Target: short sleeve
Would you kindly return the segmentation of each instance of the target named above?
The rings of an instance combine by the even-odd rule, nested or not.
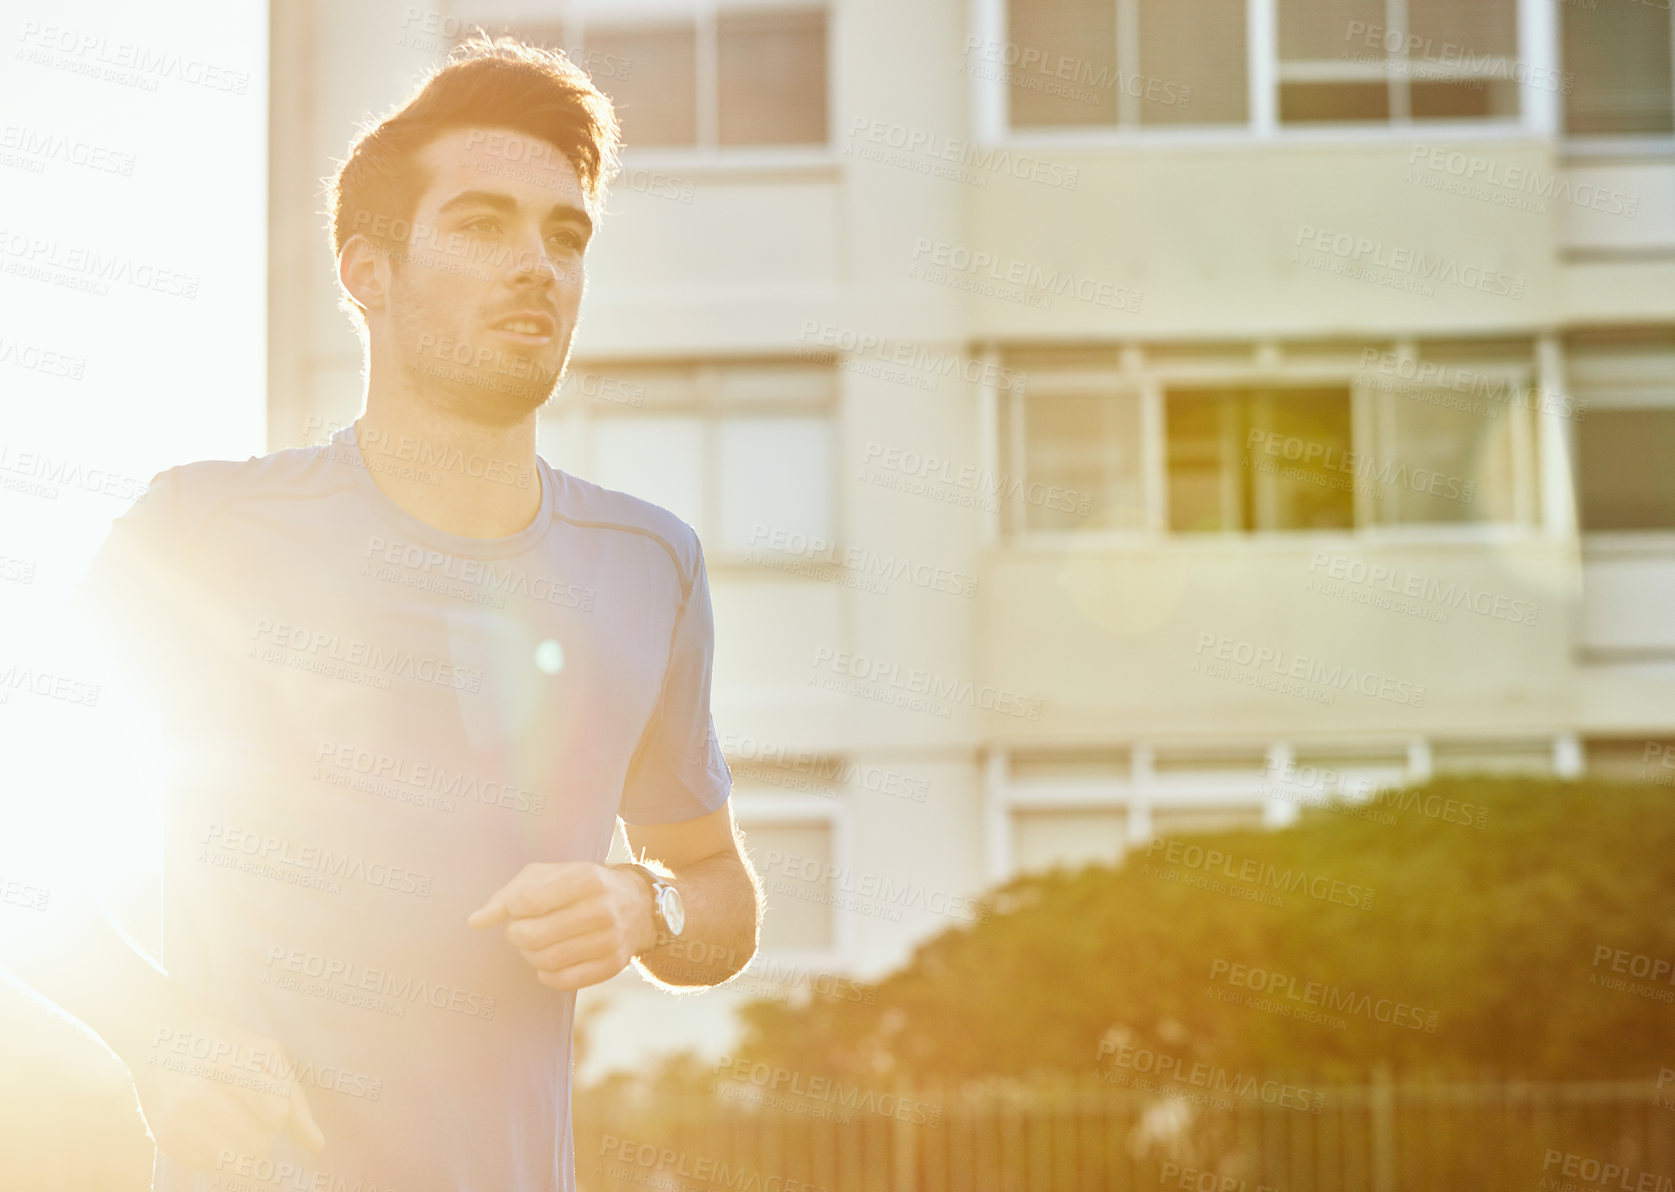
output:
[[[713,613],[702,551],[699,546],[691,585],[679,614],[660,697],[627,774],[619,810],[622,819],[633,824],[673,823],[696,818],[721,808],[729,796],[732,780],[714,727],[710,706],[714,646]]]
[[[179,478],[175,469],[158,475],[142,497],[115,523],[74,593],[74,609],[82,625],[93,633],[108,658],[131,680],[137,680],[171,648],[168,639],[182,622],[188,581],[184,563],[189,556],[181,542]]]

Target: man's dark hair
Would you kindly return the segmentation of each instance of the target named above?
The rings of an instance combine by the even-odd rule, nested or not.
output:
[[[430,183],[417,154],[443,131],[461,127],[507,128],[554,144],[571,163],[589,200],[597,207],[617,166],[620,132],[611,102],[562,51],[544,49],[507,37],[492,39],[480,32],[458,46],[428,76],[412,96],[376,124],[363,129],[335,177],[328,182],[334,259],[356,231],[385,241],[373,232],[373,224],[383,216],[382,228],[410,225],[419,198]]]

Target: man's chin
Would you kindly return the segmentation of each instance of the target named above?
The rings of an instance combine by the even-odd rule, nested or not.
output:
[[[546,404],[556,390],[556,386],[550,386],[543,391],[531,382],[521,389],[509,390],[505,388],[466,390],[455,394],[450,404],[458,417],[479,425],[500,428],[519,424]]]
[[[561,369],[543,367],[537,360],[526,375],[512,376],[500,370],[479,369],[464,365],[447,366],[446,371],[422,369],[409,374],[417,389],[428,393],[453,416],[479,425],[501,427],[516,425],[546,404],[557,390]]]

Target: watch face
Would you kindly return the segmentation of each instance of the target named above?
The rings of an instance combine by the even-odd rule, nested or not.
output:
[[[659,901],[660,908],[668,930],[673,935],[680,936],[684,927],[684,908],[678,891],[672,887],[666,887],[661,893]]]

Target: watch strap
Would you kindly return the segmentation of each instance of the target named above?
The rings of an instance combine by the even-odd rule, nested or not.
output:
[[[651,896],[653,922],[657,937],[655,947],[660,948],[676,940],[678,936],[670,930],[662,905],[662,894],[665,889],[672,888],[673,883],[645,865],[631,862],[621,864],[617,867],[633,870],[642,876],[649,884]]]

